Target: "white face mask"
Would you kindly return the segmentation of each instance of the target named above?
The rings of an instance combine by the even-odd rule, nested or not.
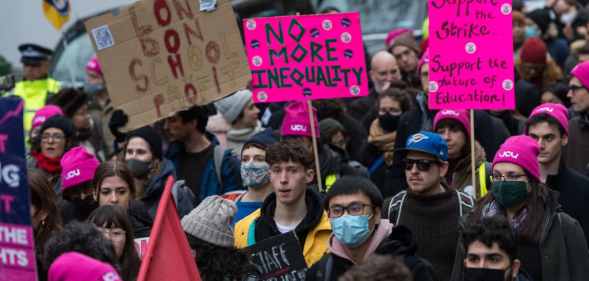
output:
[[[573,10],[571,11],[566,13],[562,15],[561,14],[560,20],[563,24],[568,25],[572,23],[575,18],[577,14],[577,12]]]

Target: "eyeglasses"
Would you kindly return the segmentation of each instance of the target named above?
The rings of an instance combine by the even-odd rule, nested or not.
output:
[[[48,141],[51,139],[55,141],[61,141],[65,139],[65,137],[63,134],[59,134],[57,133],[55,134],[45,134],[41,135],[41,140],[44,141]]]
[[[492,176],[492,180],[495,181],[517,181],[517,180],[528,176],[524,174],[509,173],[505,175],[497,174],[493,174]]]
[[[403,162],[405,166],[405,170],[409,171],[413,169],[414,165],[417,165],[417,169],[422,172],[425,172],[430,170],[431,166],[438,163],[439,162],[435,160],[421,159],[404,159]]]
[[[117,241],[121,241],[125,238],[126,232],[124,230],[116,228],[98,228],[103,235],[110,239]]]
[[[349,215],[353,216],[357,216],[366,215],[365,211],[367,206],[368,207],[372,207],[372,205],[368,204],[358,203],[360,202],[354,202],[347,206],[335,205],[329,207],[329,217],[332,218],[337,218],[343,216],[346,211]]]
[[[586,89],[582,86],[574,85],[570,85],[568,86],[569,90],[570,91],[575,92],[582,89]]]

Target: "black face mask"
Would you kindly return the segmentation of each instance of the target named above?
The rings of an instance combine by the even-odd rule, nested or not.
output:
[[[505,275],[506,277],[506,271],[502,270],[483,268],[466,268],[464,274],[463,281],[512,281],[510,279],[506,280]]]
[[[89,139],[92,135],[92,131],[91,128],[79,128],[81,129],[77,129],[77,139],[80,141],[85,141]]]
[[[396,131],[399,123],[400,117],[400,115],[382,114],[384,115],[379,115],[378,119],[381,127],[384,131],[389,133],[392,132]]]
[[[98,203],[94,200],[92,196],[88,196],[84,199],[79,198],[75,198],[70,201],[75,208],[76,213],[76,217],[82,221],[86,220],[92,212],[92,211],[98,207]]]

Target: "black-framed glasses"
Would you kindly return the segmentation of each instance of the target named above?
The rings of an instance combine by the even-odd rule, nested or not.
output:
[[[423,159],[404,159],[403,162],[406,171],[412,170],[415,165],[416,165],[418,170],[424,172],[429,171],[432,165],[436,164],[439,162],[435,160]]]
[[[368,207],[373,207],[371,206],[373,205],[356,202],[354,202],[347,206],[337,205],[333,205],[329,207],[329,217],[331,218],[335,218],[343,216],[346,212],[350,215],[352,216],[356,216],[367,215],[365,211]]]
[[[575,92],[582,89],[585,89],[585,87],[577,85],[569,85],[568,87],[569,91]]]
[[[495,172],[492,176],[492,180],[495,181],[517,181],[523,178],[528,176],[525,174],[509,173],[504,175],[496,173]]]
[[[65,136],[62,134],[57,133],[53,134],[48,134],[48,133],[46,134],[42,134],[41,136],[41,140],[45,141],[49,141],[51,139],[55,141],[61,141],[65,139]]]

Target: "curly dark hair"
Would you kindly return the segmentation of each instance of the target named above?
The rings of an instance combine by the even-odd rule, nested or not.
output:
[[[43,262],[43,268],[46,273],[52,263],[60,256],[66,252],[75,251],[101,261],[108,263],[120,272],[120,267],[117,261],[112,243],[104,237],[104,236],[93,224],[74,221],[65,226],[63,230],[55,233],[50,237],[45,246]]]
[[[266,155],[266,160],[270,166],[283,162],[287,162],[291,161],[296,163],[300,163],[306,169],[313,169],[313,157],[312,153],[308,150],[307,146],[299,139],[286,139],[288,140],[283,140],[270,146],[267,150]]]
[[[517,244],[510,226],[506,218],[499,216],[494,216],[492,217],[486,217],[476,221],[472,221],[466,224],[462,234],[462,241],[464,249],[467,250],[470,245],[475,242],[478,241],[491,248],[495,242],[501,250],[505,251],[511,260],[515,260],[517,253]]]
[[[259,275],[254,265],[250,263],[248,256],[244,251],[230,247],[223,247],[212,244],[186,233],[190,246],[196,253],[195,259],[202,280],[209,281],[244,280],[246,276]]]
[[[413,279],[411,272],[400,258],[386,255],[378,255],[374,254],[365,263],[353,266],[338,279],[342,281],[412,281]]]

